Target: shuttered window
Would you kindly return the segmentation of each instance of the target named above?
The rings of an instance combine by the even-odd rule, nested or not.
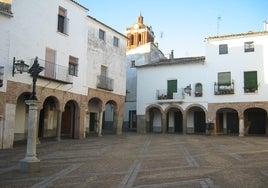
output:
[[[218,85],[230,85],[231,83],[231,73],[229,72],[219,72],[218,75]]]
[[[173,97],[173,93],[176,93],[177,91],[177,80],[168,80],[167,83],[167,95],[168,99],[172,99]]]
[[[257,78],[257,71],[247,71],[249,72],[244,72],[244,92],[247,93],[251,93],[256,91],[257,89],[258,91]]]

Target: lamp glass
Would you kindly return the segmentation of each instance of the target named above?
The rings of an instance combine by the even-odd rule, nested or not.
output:
[[[27,72],[29,67],[29,65],[25,64],[24,65],[24,61],[20,61],[20,63],[15,63],[15,66],[16,70],[20,72],[20,73],[25,72]]]

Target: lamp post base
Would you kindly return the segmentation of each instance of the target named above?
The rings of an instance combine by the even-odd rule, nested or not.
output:
[[[25,157],[24,159],[20,160],[20,168],[21,172],[27,172],[29,173],[40,172],[40,160],[35,157]]]

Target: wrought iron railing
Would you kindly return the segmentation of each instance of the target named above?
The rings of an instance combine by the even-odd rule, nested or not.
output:
[[[65,66],[60,65],[55,63],[53,63],[40,59],[38,59],[38,62],[40,66],[44,67],[44,71],[42,71],[39,75],[40,77],[49,79],[53,80],[58,81],[69,83],[72,83],[73,79],[73,76],[69,74],[69,68]]]
[[[97,88],[103,89],[111,91],[113,91],[114,87],[114,80],[106,76],[100,75],[98,75],[97,78]]]
[[[217,95],[223,95],[234,94],[234,82],[232,81],[231,83],[223,84],[222,84],[215,82],[214,85],[214,94]]]
[[[185,95],[183,88],[179,88],[178,87],[177,92],[169,92],[169,91],[164,89],[158,90],[157,89],[156,94],[157,100],[171,100],[173,99],[180,100],[184,99]]]

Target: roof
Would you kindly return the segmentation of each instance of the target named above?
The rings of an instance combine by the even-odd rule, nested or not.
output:
[[[75,1],[76,0],[69,0],[72,2],[76,4],[86,10],[89,11],[89,9]]]
[[[180,58],[168,59],[164,59],[158,62],[154,63],[147,64],[136,66],[136,68],[148,67],[161,66],[179,65],[182,64],[189,64],[204,63],[205,59],[205,56],[198,56],[194,57],[188,57]]]
[[[206,38],[206,40],[222,39],[237,38],[242,37],[246,37],[257,36],[268,35],[268,31],[264,31],[256,32],[249,31],[248,33],[233,34],[227,35],[218,36],[214,36]]]
[[[0,14],[2,14],[9,17],[13,17],[13,14],[11,10],[11,4],[6,3],[2,2],[0,2]]]
[[[88,15],[87,17],[93,20],[106,27],[110,29],[120,35],[127,39],[128,39],[125,35],[121,33],[107,25],[93,17]]]

